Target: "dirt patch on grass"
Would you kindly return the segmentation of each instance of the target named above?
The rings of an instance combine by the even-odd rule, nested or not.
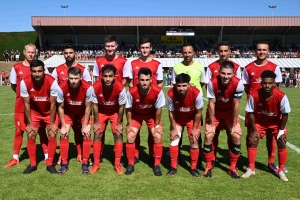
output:
[[[12,62],[6,63],[4,61],[0,61],[0,72],[4,71],[6,74],[9,73],[10,73],[11,69],[14,64],[16,64],[16,62]]]

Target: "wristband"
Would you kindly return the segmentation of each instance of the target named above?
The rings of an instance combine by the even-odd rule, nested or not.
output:
[[[277,137],[277,141],[279,139],[281,135],[284,135],[284,130],[279,130]]]

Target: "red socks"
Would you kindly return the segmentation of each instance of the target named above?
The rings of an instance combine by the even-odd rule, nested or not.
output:
[[[94,164],[99,165],[100,165],[100,157],[102,146],[102,142],[94,142],[93,145],[93,150]]]
[[[274,163],[276,148],[276,142],[275,137],[271,136],[272,137],[267,137],[266,140],[266,145],[268,153],[268,164],[273,163]]]
[[[47,166],[49,166],[53,165],[53,160],[56,152],[57,142],[56,138],[48,138],[48,158],[46,162],[47,162]]]
[[[240,155],[241,154],[234,154],[230,151],[229,150],[230,160],[230,170],[236,170],[236,164]]]
[[[134,161],[135,151],[136,150],[135,147],[136,147],[135,143],[126,143],[126,153],[128,161],[128,164],[133,165],[134,165]]]
[[[36,161],[36,142],[37,141],[33,140],[28,139],[27,142],[27,150],[30,161],[30,165],[33,166],[37,166]]]
[[[19,155],[22,144],[23,138],[23,134],[24,132],[19,129],[17,129],[15,130],[14,143],[13,154],[15,154]],[[28,141],[27,144],[28,146]]]
[[[68,160],[69,144],[69,139],[61,139],[60,142],[60,147],[61,161],[62,159],[61,163],[64,164],[68,164]]]
[[[252,170],[256,169],[255,168],[255,163],[257,152],[257,148],[251,148],[249,147],[247,151],[248,151],[248,160],[249,164],[248,168],[250,168]]]
[[[115,157],[115,161],[114,165],[116,166],[120,166],[120,163],[123,150],[123,143],[116,143],[115,141],[114,145]]]
[[[155,162],[154,160],[154,166],[159,165],[160,165],[162,156],[163,148],[162,142],[157,142],[159,143],[154,143],[154,149],[153,147],[154,153]]]
[[[190,148],[190,152],[191,164],[191,170],[193,170],[197,168],[198,159],[200,150],[198,149],[200,148],[194,149],[196,148]]]
[[[212,168],[212,164],[211,161],[212,163],[212,159],[213,161],[215,157],[214,152],[210,152],[208,153],[204,152],[204,156],[206,163],[206,167],[208,168]]]
[[[88,139],[83,139],[83,156],[82,163],[87,165],[88,164],[88,160],[90,156],[90,152],[92,143],[92,139],[90,138]]]
[[[179,150],[178,145],[176,146],[171,146],[169,147],[170,155],[171,163],[171,167],[177,169],[177,165],[178,155]]]
[[[287,149],[285,148],[283,149],[278,149],[278,154],[279,166],[279,170],[277,171],[283,171],[284,173],[284,167],[286,163],[287,157]]]

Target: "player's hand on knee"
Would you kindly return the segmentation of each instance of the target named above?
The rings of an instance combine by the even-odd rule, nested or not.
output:
[[[259,139],[260,135],[256,130],[254,132],[253,130],[250,134],[249,139],[249,144],[256,144]]]
[[[58,131],[58,129],[56,125],[54,124],[56,123],[50,123],[50,126],[49,131],[53,132],[55,135]]]
[[[128,136],[129,133],[134,132],[132,126],[128,124],[126,127],[126,133]]]
[[[205,134],[207,134],[211,133],[215,134],[215,129],[216,129],[215,125],[206,124],[205,129]]]
[[[162,127],[160,125],[156,125],[154,128],[154,133],[158,133],[158,134],[162,135],[163,133]]]
[[[193,128],[192,131],[193,138],[194,142],[197,142],[199,140],[200,132],[198,128]]]
[[[239,123],[235,123],[237,124],[233,124],[231,127],[231,134],[238,134],[240,137],[242,134],[242,130]]]
[[[60,135],[61,139],[66,139],[68,136],[68,132],[66,128],[66,126],[62,126],[60,130]]]
[[[93,129],[94,127],[94,133],[97,133],[101,132],[101,127],[99,123],[94,123]]]
[[[180,137],[178,133],[177,129],[172,129],[170,132],[170,140],[173,141],[179,138]]]
[[[83,125],[82,128],[82,135],[87,138],[90,138],[91,137],[90,130],[90,126],[88,125]]]
[[[279,148],[285,148],[286,146],[286,140],[287,142],[286,135],[284,134],[280,136],[277,140],[278,149]]]
[[[123,132],[123,124],[117,124],[115,130],[113,130],[117,133],[122,134]]]
[[[26,128],[26,130],[27,134],[34,133],[36,133],[35,128],[30,124],[31,125],[28,124]]]

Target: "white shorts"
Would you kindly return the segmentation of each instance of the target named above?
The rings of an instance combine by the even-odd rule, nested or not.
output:
[[[18,59],[19,57],[19,55],[17,55],[14,57]]]

